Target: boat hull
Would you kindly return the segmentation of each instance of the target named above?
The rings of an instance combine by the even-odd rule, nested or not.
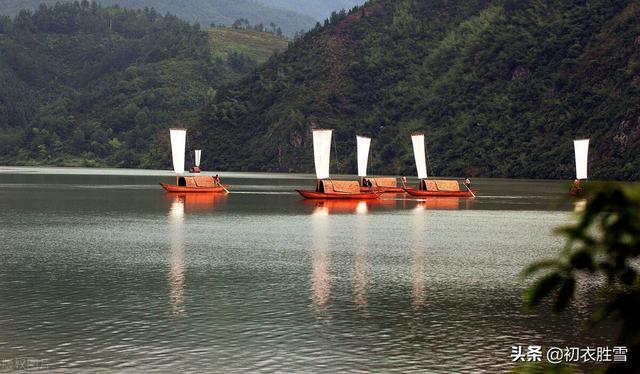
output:
[[[465,191],[438,191],[420,190],[412,188],[406,188],[403,190],[412,196],[419,197],[473,197],[477,190]]]
[[[228,193],[228,187],[227,185],[208,187],[196,187],[178,186],[164,183],[160,182],[160,184],[165,190],[169,192],[190,193]]]
[[[375,191],[380,191],[383,193],[403,193],[405,192],[403,188],[401,187],[371,187],[373,188],[365,187],[360,187],[360,192],[365,193],[371,192],[372,191],[377,192]]]
[[[579,197],[583,195],[583,190],[580,186],[580,188],[572,187],[569,192],[572,197]]]
[[[356,199],[375,199],[379,198],[382,193],[381,191],[353,193],[333,193],[319,192],[307,190],[296,190],[300,195],[307,199],[344,199],[342,200],[349,199],[353,200]]]

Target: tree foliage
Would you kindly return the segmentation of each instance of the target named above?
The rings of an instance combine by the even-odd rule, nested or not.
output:
[[[409,134],[414,130],[426,131],[431,164],[436,174],[499,177],[571,178],[574,170],[572,140],[577,137],[592,138],[590,171],[593,178],[634,180],[640,177],[640,108],[637,104],[640,93],[640,27],[638,2],[617,0],[571,1],[532,0],[528,1],[398,0],[377,0],[347,12],[335,12],[325,22],[294,41],[287,50],[238,83],[222,89],[204,111],[198,129],[217,157],[216,164],[228,169],[300,171],[310,172],[313,167],[310,137],[312,126],[335,128],[336,156],[352,173],[356,168],[354,136],[358,133],[373,136],[371,170],[375,173],[414,174]],[[276,126],[283,135],[285,144],[274,144],[266,140]],[[282,125],[292,112],[300,113],[302,124]],[[283,153],[296,156],[280,159],[272,155]]]
[[[0,100],[0,162],[16,164],[96,165],[128,167],[164,167],[169,161],[166,151],[157,148],[166,143],[166,128],[177,125],[188,125],[195,120],[197,110],[213,97],[215,89],[255,67],[255,61],[241,54],[235,54],[227,60],[212,59],[207,33],[171,15],[161,15],[153,10],[130,10],[114,7],[103,8],[95,3],[84,2],[58,4],[53,7],[40,6],[36,12],[22,11],[12,20],[7,17],[0,19]]]
[[[532,308],[538,305],[544,298],[553,298],[554,311],[563,311],[577,295],[577,290],[581,282],[589,285],[589,295],[579,294],[584,298],[594,294],[598,308],[591,316],[591,323],[596,324],[611,318],[618,325],[620,333],[618,340],[619,345],[628,347],[627,365],[612,366],[609,372],[637,372],[640,368],[640,322],[637,317],[640,313],[640,280],[638,265],[640,257],[640,186],[629,186],[607,184],[588,188],[586,206],[575,224],[564,227],[557,231],[567,238],[566,246],[558,258],[539,262],[528,267],[523,274],[530,276],[539,275],[535,283],[526,293],[524,298],[525,306]]]

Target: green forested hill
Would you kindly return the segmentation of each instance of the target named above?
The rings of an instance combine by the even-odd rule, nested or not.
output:
[[[308,15],[304,15],[285,8],[277,9],[255,0],[97,0],[102,6],[118,6],[131,9],[137,9],[152,8],[161,14],[170,13],[190,22],[198,22],[203,26],[209,26],[212,22],[218,25],[230,25],[236,20],[242,18],[255,25],[261,23],[267,26],[272,22],[281,27],[285,34],[291,36],[301,30],[310,28],[316,23],[315,19]],[[72,0],[0,0],[0,15],[16,16],[21,9],[36,10],[40,4],[45,4],[51,7],[58,3],[72,2]]]
[[[338,163],[333,172],[355,172],[355,134],[372,135],[372,173],[409,174],[415,173],[409,136],[412,131],[426,131],[431,166],[436,174],[505,177],[572,178],[574,172],[572,140],[577,137],[592,137],[590,168],[592,177],[631,180],[640,177],[640,9],[639,1],[605,0],[510,0],[498,1],[476,0],[377,0],[350,13],[332,17],[327,26],[314,29],[245,79],[218,92],[216,98],[208,103],[196,128],[212,167],[224,169],[313,171],[310,128],[317,127],[334,128]]]
[[[106,8],[86,3],[60,5],[53,8],[42,8],[33,14],[22,13],[13,21],[7,17],[0,18],[0,143],[0,164],[17,164],[95,165],[130,167],[162,167],[169,164],[166,129],[172,126],[188,125],[194,121],[198,110],[213,96],[216,88],[237,79],[256,67],[256,61],[247,55],[232,50],[223,57],[214,57],[218,43],[224,42],[228,49],[244,47],[238,39],[209,41],[209,34],[173,16],[162,16],[152,10],[127,10],[120,8]],[[265,48],[271,48],[273,35],[263,34],[270,41],[263,43]],[[257,33],[251,32],[252,39],[259,39]],[[254,47],[260,55],[268,52]],[[245,31],[236,30],[234,35]]]

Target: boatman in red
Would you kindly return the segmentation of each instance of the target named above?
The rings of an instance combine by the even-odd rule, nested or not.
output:
[[[571,186],[570,195],[571,193],[574,197],[582,192],[582,188],[580,179],[575,179],[572,188]]]

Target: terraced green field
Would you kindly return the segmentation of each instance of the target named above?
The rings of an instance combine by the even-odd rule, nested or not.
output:
[[[269,33],[259,32],[251,30],[244,30],[216,27],[208,29],[209,39],[212,50],[215,56],[225,59],[231,54],[235,52],[244,54],[254,59],[259,63],[265,62],[276,50],[282,51],[286,49],[288,44],[288,40],[284,38]]]

